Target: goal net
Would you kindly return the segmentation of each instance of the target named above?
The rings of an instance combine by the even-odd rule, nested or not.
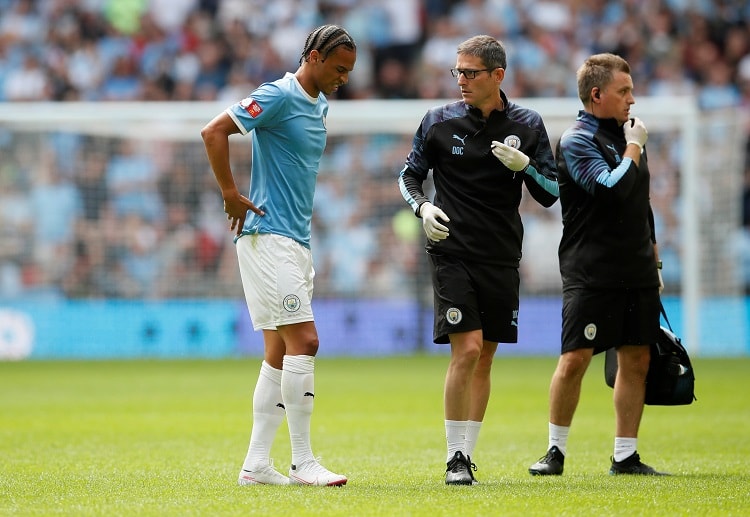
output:
[[[221,199],[199,138],[202,126],[227,106],[210,103],[81,103],[3,104],[0,113],[0,301],[39,299],[72,300],[199,300],[240,299],[242,295],[232,241],[221,206]],[[633,110],[649,127],[648,153],[652,179],[652,198],[666,289],[664,298],[671,322],[693,352],[724,354],[746,353],[745,279],[741,267],[741,247],[736,245],[741,228],[741,195],[743,180],[743,129],[736,111],[699,112],[692,98],[639,98]],[[394,333],[429,337],[431,321],[431,289],[424,257],[421,227],[401,197],[395,182],[423,114],[441,100],[365,101],[332,101],[327,122],[329,138],[318,180],[312,245],[316,268],[315,298],[352,305],[382,300],[414,301],[422,311],[413,320],[416,330],[394,325]],[[525,200],[522,205],[525,233],[522,266],[522,307],[531,307],[520,329],[533,342],[540,328],[552,351],[558,348],[560,279],[556,251],[561,231],[559,203],[547,210]],[[545,122],[553,147],[580,108],[578,99],[517,99],[518,103],[539,111]],[[252,157],[249,137],[232,137],[231,160],[241,191],[247,191]],[[376,321],[383,316],[375,307],[370,315]]]

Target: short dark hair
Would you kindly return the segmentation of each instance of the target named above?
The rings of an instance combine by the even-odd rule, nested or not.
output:
[[[324,25],[314,29],[308,36],[299,62],[301,65],[303,61],[307,61],[312,50],[317,50],[321,55],[324,61],[332,51],[339,46],[344,46],[350,50],[356,50],[356,45],[353,39],[346,30],[339,26],[335,25]]]
[[[627,61],[623,58],[617,55],[610,53],[601,53],[590,56],[581,66],[576,74],[579,98],[586,105],[590,100],[592,88],[604,89],[612,80],[615,72],[620,71],[630,75],[631,70]]]
[[[479,35],[468,39],[460,44],[457,49],[457,54],[469,55],[479,57],[487,68],[493,69],[498,68],[506,69],[507,65],[506,54],[503,44],[498,40],[493,37],[486,35]]]

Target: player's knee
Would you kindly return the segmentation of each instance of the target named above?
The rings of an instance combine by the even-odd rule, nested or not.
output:
[[[478,346],[473,346],[468,343],[461,347],[453,346],[451,357],[451,362],[454,366],[462,368],[469,368],[473,370],[479,362],[481,354],[481,348]]]
[[[563,379],[574,379],[581,378],[584,374],[590,362],[591,358],[588,354],[576,350],[571,352],[567,352],[561,355],[557,367],[556,375]]]
[[[649,347],[645,346],[622,346],[618,351],[618,368],[628,375],[641,376],[645,378],[649,368],[650,358]]]
[[[301,342],[300,346],[303,351],[304,355],[316,356],[319,346],[319,340],[316,335],[315,337],[311,337]]]

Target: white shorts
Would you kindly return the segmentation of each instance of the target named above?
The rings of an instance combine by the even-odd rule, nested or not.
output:
[[[312,301],[314,272],[311,250],[290,238],[273,234],[242,235],[236,242],[240,273],[247,304],[254,330],[276,330],[278,326],[313,321]]]

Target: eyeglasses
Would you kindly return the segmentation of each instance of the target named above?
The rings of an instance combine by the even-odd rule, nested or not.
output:
[[[458,78],[462,73],[466,79],[470,80],[475,79],[478,72],[488,71],[492,71],[496,68],[481,69],[477,70],[467,69],[459,69],[451,68],[450,70],[451,74],[454,78]]]

